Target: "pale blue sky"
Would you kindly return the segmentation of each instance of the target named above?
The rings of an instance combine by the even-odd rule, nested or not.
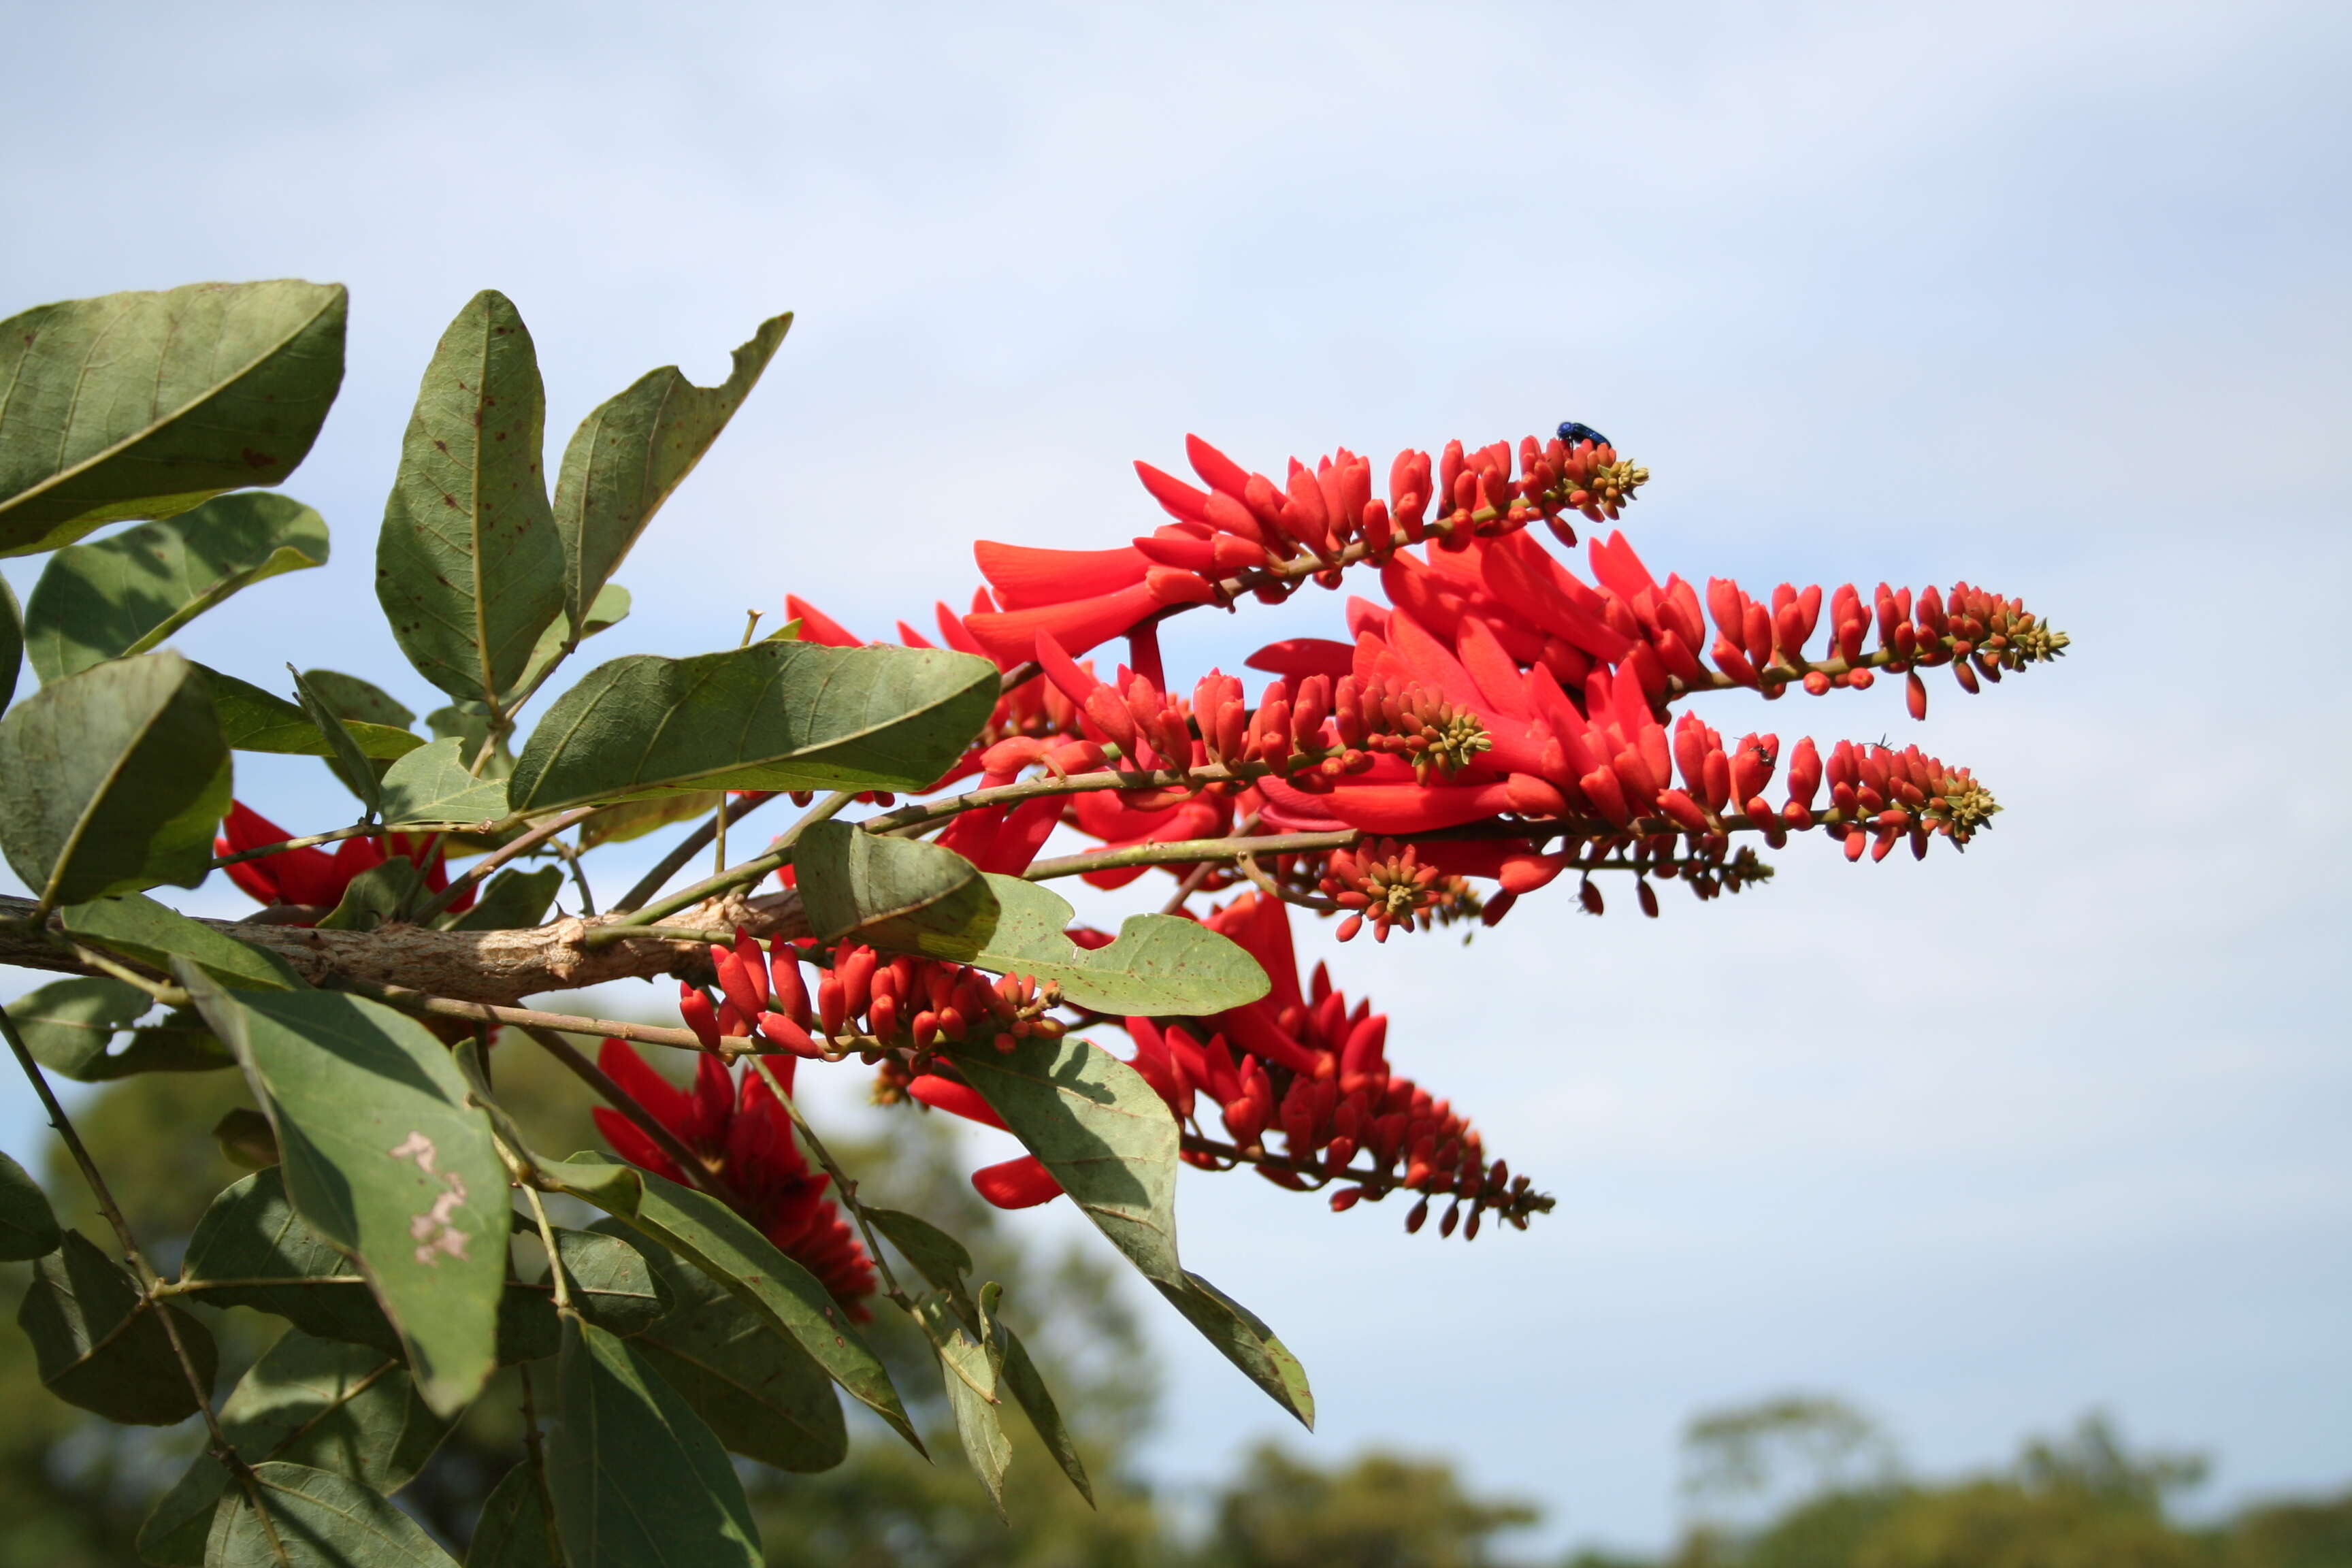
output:
[[[551,392],[550,439],[644,369],[674,360],[705,381],[762,315],[802,313],[766,383],[623,574],[638,609],[597,651],[709,649],[797,590],[869,634],[971,588],[970,538],[1105,545],[1152,523],[1129,460],[1175,465],[1192,429],[1260,468],[1345,444],[1377,455],[1591,421],[1656,473],[1630,531],[1661,574],[1990,584],[2075,634],[2072,656],[1970,701],[1942,683],[1923,731],[1892,692],[1709,712],[1718,725],[1909,740],[1979,770],[2010,810],[1969,855],[1854,868],[1801,841],[1769,890],[1651,922],[1535,900],[1466,952],[1434,939],[1343,951],[1339,980],[1392,1012],[1391,1057],[1477,1117],[1492,1147],[1561,1197],[1533,1232],[1446,1246],[1239,1177],[1187,1180],[1186,1258],[1272,1321],[1316,1376],[1328,1458],[1369,1441],[1460,1455],[1482,1482],[1541,1498],[1552,1537],[1658,1542],[1673,1525],[1672,1437],[1692,1409],[1796,1385],[1843,1392],[1883,1415],[1923,1467],[1979,1465],[2095,1403],[2142,1436],[2220,1455],[2210,1503],[2352,1477],[2352,1145],[2341,980],[2347,854],[2332,809],[2347,770],[2344,619],[2352,387],[2346,183],[2352,18],[2330,5],[2040,4],[1956,7],[1675,5],[1031,7],[11,5],[10,153],[0,172],[0,314],[49,299],[215,278],[341,279],[355,294],[344,399],[289,491],[325,511],[340,554],[188,633],[193,654],[263,681],[289,657],[373,676],[424,707],[373,607],[368,563],[406,407],[439,327],[480,286],[509,291],[535,331]],[[1171,1416],[1153,1455],[1169,1477],[1204,1477],[1280,1416],[1170,1321]],[[314,768],[241,761],[241,795],[307,827],[346,809]],[[1337,616],[1327,600],[1307,614],[1192,626],[1171,654],[1206,661]],[[5,1136],[21,1152],[37,1137],[17,1090]]]

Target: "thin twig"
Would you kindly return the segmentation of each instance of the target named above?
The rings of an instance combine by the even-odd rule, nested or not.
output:
[[[404,987],[342,976],[334,985],[412,1014],[595,1036],[604,1036],[698,1051],[706,1048],[700,1039],[689,1030],[489,1005],[430,995]],[[721,1037],[720,1054],[730,1058],[767,1049],[759,1042],[745,1037]]]
[[[1365,836],[1358,829],[1346,829],[1330,832],[1263,836],[1234,835],[1223,838],[1161,841],[1058,858],[1034,863],[1024,875],[1030,880],[1043,880],[1127,867],[1220,862],[1244,856],[1276,855],[1353,847]]]
[[[559,837],[550,841],[550,846],[567,864],[583,905],[581,912],[583,919],[594,919],[597,913],[593,894],[583,868],[581,851]]]
[[[534,1485],[548,1538],[551,1542],[560,1542],[555,1509],[549,1479],[531,1380],[530,1364],[526,1362],[518,1364],[521,1392],[521,1414],[524,1425],[525,1463],[531,1467]]]
[[[857,1184],[834,1158],[802,1113],[793,1096],[788,1092],[765,1062],[755,1057],[750,1064],[784,1109],[821,1168],[831,1177],[835,1192],[848,1206],[856,1218],[889,1299],[903,1308],[910,1308],[877,1239],[864,1205],[856,1196]]]
[[[499,868],[539,846],[593,814],[598,807],[582,806],[562,814],[536,826],[485,856],[409,917],[411,923],[424,925]]]
[[[630,934],[630,928],[652,924],[677,911],[739,887],[752,884],[790,861],[794,845],[807,827],[834,816],[856,800],[856,792],[835,791],[814,804],[763,854],[632,912],[615,924],[601,928],[589,938],[591,946],[619,940]]]
[[[613,913],[630,912],[658,893],[667,880],[715,840],[718,818],[716,813],[681,840],[613,906]],[[729,814],[730,822],[739,822],[776,796],[773,793],[757,792],[746,795]]]
[[[376,826],[360,824],[325,833],[293,838],[212,858],[207,865],[213,869],[299,849],[316,847],[352,837],[376,835],[385,830]]]

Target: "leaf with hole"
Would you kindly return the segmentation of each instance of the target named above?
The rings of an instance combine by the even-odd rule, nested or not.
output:
[[[94,946],[166,973],[174,956],[194,963],[224,985],[241,990],[292,990],[308,988],[285,960],[273,952],[246,943],[220,929],[192,919],[142,894],[130,894],[72,905],[60,911],[60,923],[65,931]]]
[[[214,831],[228,806],[231,785],[229,752],[199,668],[169,652],[113,661],[51,683],[0,718],[0,776],[10,784],[0,795],[0,843],[13,869],[47,907],[169,883],[194,888],[208,874]]]
[[[50,557],[26,605],[26,651],[45,683],[116,658],[152,651],[185,624],[247,587],[281,574],[324,565],[330,553],[327,526],[316,510],[290,498],[263,491],[224,495],[177,517],[116,532],[91,543],[67,546]]]
[[[1153,914],[1129,915],[1113,943],[1092,951],[1080,948],[1065,934],[1076,917],[1072,905],[1053,891],[1013,877],[979,873],[954,851],[924,841],[880,837],[845,824],[825,822],[805,829],[793,855],[803,900],[816,934],[828,941],[852,935],[873,945],[1057,984],[1068,1001],[1114,1016],[1208,1015],[1247,1004],[1271,989],[1262,968],[1239,945],[1191,920]]]
[[[846,1426],[831,1379],[795,1342],[777,1332],[771,1321],[698,1268],[680,1262],[648,1239],[637,1243],[674,1302],[671,1313],[632,1340],[632,1348],[696,1411],[730,1451],[791,1471],[810,1472],[832,1468],[846,1457]],[[622,1231],[618,1221],[598,1221],[598,1228]]]
[[[486,289],[467,303],[445,331],[424,374],[378,539],[377,595],[403,653],[426,679],[456,698],[491,700],[514,686],[548,625],[564,611],[564,553],[551,511],[542,468],[544,393],[532,339],[510,300]]]
[[[502,819],[508,815],[506,784],[499,779],[475,777],[465,761],[473,752],[461,738],[445,738],[423,745],[394,762],[383,778],[383,819],[389,826],[475,826]]]
[[[315,1339],[296,1330],[283,1334],[247,1372],[217,1413],[224,1434],[246,1462],[286,1461],[343,1476],[373,1491],[389,1495],[409,1483],[454,1425],[425,1406],[399,1361],[367,1347]],[[151,1510],[138,1534],[137,1550],[143,1560],[161,1568],[200,1568],[217,1503],[231,1481],[217,1459],[199,1456]]]
[[[223,734],[233,750],[275,754],[328,757],[331,749],[328,739],[299,705],[233,676],[199,665],[206,679]],[[425,739],[407,730],[346,717],[345,727],[365,755],[377,763],[395,759],[425,744]]]
[[[0,1261],[19,1262],[44,1257],[60,1247],[62,1232],[39,1184],[11,1157],[0,1152]]]
[[[506,1273],[507,1174],[494,1150],[488,1117],[473,1104],[447,1050],[417,1023],[378,1004],[336,993],[229,993],[183,961],[173,970],[201,1012],[237,1057],[278,1136],[286,1191],[303,1219],[355,1260],[398,1332],[425,1398],[437,1411],[452,1412],[473,1399],[495,1364],[497,1317]]]
[[[457,1568],[416,1522],[381,1494],[348,1478],[303,1465],[274,1460],[255,1467],[253,1476],[268,1521],[267,1530],[242,1489],[229,1492],[214,1519],[203,1558],[205,1568]]]
[[[204,283],[157,292],[128,292],[40,306],[0,322],[0,556],[56,549],[110,521],[176,516],[226,490],[278,485],[306,456],[341,384],[348,298],[342,286],[279,280],[240,284]]]
[[[1019,1041],[1011,1053],[956,1048],[951,1053],[956,1068],[1067,1192],[1079,1209],[1212,1343],[1282,1406],[1311,1428],[1314,1406],[1303,1367],[1263,1322],[1181,1266],[1177,1251],[1173,1202],[1180,1131],[1167,1106],[1135,1070],[1082,1037]]]
[[[572,1568],[719,1568],[726,1563],[758,1568],[762,1562],[759,1535],[740,1480],[719,1441],[689,1406],[624,1341],[574,1317],[565,1318],[560,1371],[562,1418],[548,1440],[549,1471],[566,1560]]]
[[[751,339],[734,350],[730,375],[719,386],[694,386],[673,365],[656,369],[591,412],[567,445],[555,489],[553,512],[565,553],[568,616],[577,625],[662,504],[687,478],[751,392],[789,331],[793,318],[788,312],[761,322]]]
[[[32,1343],[42,1383],[59,1398],[121,1425],[169,1426],[194,1413],[199,1405],[163,1322],[167,1313],[203,1386],[208,1391],[217,1367],[217,1351],[209,1331],[178,1308],[148,1304],[130,1272],[76,1231],[66,1230],[60,1247],[34,1261],[32,1277],[16,1320]]]
[[[693,1265],[730,1289],[778,1331],[802,1347],[851,1395],[865,1403],[919,1450],[922,1447],[884,1364],[852,1327],[847,1313],[815,1278],[719,1199],[651,1173],[584,1153],[565,1162],[540,1162],[541,1174],[558,1189],[583,1199]]]
[[[999,673],[986,659],[948,652],[881,647],[839,648],[800,643],[757,643],[746,647],[682,659],[635,654],[602,665],[559,698],[534,730],[509,783],[512,809],[535,813],[650,795],[718,789],[924,789],[958,762],[995,706]]]

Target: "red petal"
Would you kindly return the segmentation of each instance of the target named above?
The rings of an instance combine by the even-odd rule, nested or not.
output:
[[[835,621],[795,595],[787,595],[785,600],[787,615],[802,621],[800,641],[833,647],[854,647],[865,646],[863,641]]]
[[[1032,1156],[1024,1156],[974,1172],[971,1179],[976,1192],[993,1205],[1006,1210],[1036,1206],[1061,1195],[1064,1189],[1041,1163]]]
[[[1021,546],[982,540],[973,548],[980,569],[995,590],[998,602],[1007,610],[1030,609],[1101,596],[1141,583],[1151,563],[1133,547],[1092,551],[1072,551]]]

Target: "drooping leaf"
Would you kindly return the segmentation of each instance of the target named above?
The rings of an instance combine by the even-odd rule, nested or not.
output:
[[[148,897],[134,893],[72,905],[59,912],[64,930],[95,946],[167,973],[173,956],[193,962],[223,984],[241,990],[292,990],[308,988],[287,962],[273,952],[241,942],[220,929],[194,921]]]
[[[244,1306],[281,1317],[310,1336],[369,1347],[395,1359],[404,1359],[405,1349],[355,1266],[297,1213],[286,1197],[283,1175],[274,1165],[230,1185],[209,1206],[190,1241],[181,1278],[191,1298],[215,1307]],[[558,1228],[558,1245],[574,1263],[575,1302],[585,1316],[615,1332],[635,1333],[662,1318],[664,1299],[639,1258],[619,1258],[613,1249],[628,1250],[605,1237]],[[499,1300],[497,1357],[501,1365],[555,1354],[549,1284],[508,1279]]]
[[[23,615],[13,587],[0,579],[0,710],[12,701],[23,662],[24,644]]]
[[[880,947],[1055,982],[1072,1003],[1116,1016],[1206,1015],[1244,1005],[1267,994],[1271,986],[1261,967],[1240,946],[1192,921],[1154,914],[1129,915],[1112,944],[1088,952],[1064,934],[1076,917],[1071,904],[1051,890],[1018,878],[980,873],[953,851],[921,840],[884,837],[845,824],[824,822],[804,830],[794,855],[802,897],[815,931],[828,941],[850,934]]]
[[[497,1316],[506,1272],[507,1183],[484,1112],[467,1102],[467,1086],[445,1047],[415,1022],[378,1004],[334,992],[228,993],[213,984],[192,965],[180,962],[173,970],[209,1023],[236,1055],[278,1135],[287,1193],[304,1219],[355,1260],[400,1337],[423,1394],[435,1410],[452,1413],[472,1399],[495,1365]]]
[[[206,1568],[457,1568],[416,1522],[381,1494],[348,1478],[299,1464],[271,1460],[255,1468],[254,1475],[269,1523],[267,1531],[244,1491],[233,1489],[213,1521],[203,1560]]]
[[[370,931],[389,921],[403,919],[427,896],[425,879],[406,856],[396,856],[353,877],[334,909],[316,922],[317,929]]]
[[[1020,1040],[1011,1053],[956,1049],[952,1058],[962,1075],[1062,1184],[1083,1213],[1213,1345],[1280,1405],[1311,1428],[1314,1405],[1303,1368],[1264,1323],[1180,1264],[1173,1205],[1180,1130],[1166,1105],[1136,1071],[1080,1036],[1057,1040]]]
[[[561,1362],[562,1418],[549,1439],[549,1475],[569,1568],[720,1568],[727,1563],[756,1568],[762,1563],[759,1533],[737,1475],[719,1442],[690,1407],[624,1341],[574,1317],[566,1317]]]
[[[810,1272],[780,1250],[751,1225],[715,1197],[647,1173],[584,1153],[566,1162],[541,1162],[540,1171],[556,1188],[580,1197],[688,1262],[730,1289],[775,1329],[805,1350],[845,1390],[874,1410],[919,1451],[922,1447],[884,1364],[856,1331],[845,1312]]]
[[[865,1215],[934,1289],[952,1295],[962,1290],[964,1278],[974,1265],[968,1250],[953,1237],[918,1216],[899,1211],[868,1207]]]
[[[246,1462],[287,1461],[337,1474],[387,1496],[409,1482],[443,1440],[453,1425],[425,1406],[398,1361],[367,1347],[318,1340],[291,1329],[254,1363],[217,1412],[224,1433]],[[209,1454],[200,1456],[152,1509],[137,1537],[142,1559],[161,1568],[200,1568],[217,1503],[231,1483],[227,1471]]]
[[[455,931],[525,930],[541,924],[566,876],[561,867],[547,867],[536,870],[507,869],[493,875],[472,909],[448,921],[445,929]]]
[[[342,286],[282,280],[243,284],[195,284],[161,292],[129,292],[36,307],[0,324],[0,554],[24,554],[62,546],[108,521],[176,516],[228,489],[279,484],[305,457],[341,384],[347,297]]]
[[[214,1139],[229,1163],[247,1171],[260,1171],[278,1164],[281,1158],[274,1131],[264,1114],[251,1108],[239,1106],[226,1110],[213,1127]]]
[[[1036,1366],[1017,1335],[999,1320],[992,1324],[997,1342],[1001,1389],[1011,1394],[1061,1469],[1090,1507],[1096,1505],[1093,1491],[1075,1441]]]
[[[846,1456],[846,1428],[832,1381],[798,1344],[777,1332],[770,1321],[699,1268],[676,1261],[662,1247],[643,1240],[642,1250],[673,1300],[672,1312],[632,1341],[632,1348],[696,1411],[730,1451],[792,1471],[814,1472],[832,1468]],[[618,1221],[604,1220],[598,1226],[620,1230]]]
[[[115,661],[51,683],[0,719],[0,835],[10,866],[47,905],[72,903],[167,882],[194,888],[208,872],[214,830],[228,806],[231,785],[229,753],[201,672],[179,655],[166,652]]]
[[[383,779],[383,820],[390,826],[473,826],[499,820],[508,815],[506,784],[500,779],[476,777],[466,762],[475,752],[463,740],[448,737],[423,745],[394,762]]]
[[[687,793],[630,801],[600,809],[580,824],[581,847],[583,851],[608,843],[632,840],[668,826],[714,813],[724,792],[709,791]]]
[[[548,1512],[552,1501],[541,1495],[542,1479],[528,1458],[511,1468],[484,1502],[466,1559],[466,1568],[563,1568],[550,1532]]]
[[[380,688],[363,679],[328,669],[311,669],[301,673],[315,693],[341,718],[349,722],[371,724],[394,729],[407,729],[415,722],[415,714]]]
[[[761,322],[750,340],[733,351],[731,372],[719,386],[695,387],[673,365],[654,370],[589,414],[571,438],[561,467],[552,510],[565,547],[568,618],[577,625],[664,501],[687,478],[756,384],[792,325],[788,312]]]
[[[491,700],[515,685],[545,627],[564,609],[564,560],[542,473],[544,394],[531,337],[511,301],[496,290],[484,290],[465,305],[445,332],[423,378],[379,539],[377,593],[401,649],[425,678],[456,698]]]
[[[509,710],[519,706],[524,696],[536,689],[552,668],[577,647],[569,617],[558,617],[542,632],[521,674],[501,700]],[[632,604],[629,591],[617,584],[608,584],[599,591],[577,636],[580,641],[602,632],[626,618]]]
[[[278,574],[325,564],[330,550],[326,523],[313,509],[281,494],[246,492],[219,497],[177,517],[114,533],[95,542],[61,548],[48,561],[26,606],[26,649],[44,682],[115,658],[152,651],[190,621],[246,587]]]
[[[217,1366],[217,1352],[209,1331],[178,1308],[146,1303],[133,1277],[77,1231],[67,1230],[58,1249],[34,1260],[34,1276],[19,1308],[17,1321],[33,1344],[42,1383],[59,1398],[121,1425],[170,1425],[195,1412],[199,1406],[166,1331],[163,1315],[168,1313],[202,1383],[208,1390]]]
[[[224,736],[233,750],[277,754],[326,757],[331,753],[328,740],[299,705],[233,676],[202,665]],[[424,738],[407,730],[346,718],[345,728],[370,759],[382,762],[398,758],[425,743]]]
[[[639,654],[603,664],[557,700],[531,734],[509,785],[512,808],[533,813],[641,796],[719,788],[918,790],[929,786],[957,761],[993,709],[1000,678],[989,661],[956,653],[878,647],[848,649],[798,643],[756,643],[747,647],[679,660]]]
[[[605,1234],[556,1227],[555,1234],[574,1309],[605,1331],[625,1337],[635,1335],[662,1321],[673,1308],[665,1280],[655,1273],[646,1256],[624,1239]],[[550,1279],[508,1285],[499,1313],[499,1355],[502,1363],[541,1359],[558,1354],[562,1338]]]
[[[159,1024],[133,1028],[131,1040],[121,1052],[110,1052],[113,1042],[124,1029],[147,1014],[154,1005],[148,994],[109,976],[53,981],[9,1005],[8,1010],[36,1058],[46,1068],[80,1082],[101,1082],[141,1073],[212,1070],[235,1065],[233,1059],[201,1021],[181,1012],[167,1013]]]
[[[298,702],[305,715],[328,742],[327,763],[331,771],[360,798],[371,818],[383,811],[383,793],[378,773],[357,737],[331,704],[308,684],[307,679],[289,663],[287,668],[297,687]]]
[[[914,1302],[914,1315],[932,1343],[961,1446],[1001,1520],[1004,1519],[1003,1478],[1013,1456],[998,1415],[997,1368],[988,1347],[978,1342],[959,1317],[945,1292],[934,1291]]]
[[[47,1256],[60,1246],[62,1231],[38,1183],[13,1158],[0,1152],[0,1261],[24,1261]]]

